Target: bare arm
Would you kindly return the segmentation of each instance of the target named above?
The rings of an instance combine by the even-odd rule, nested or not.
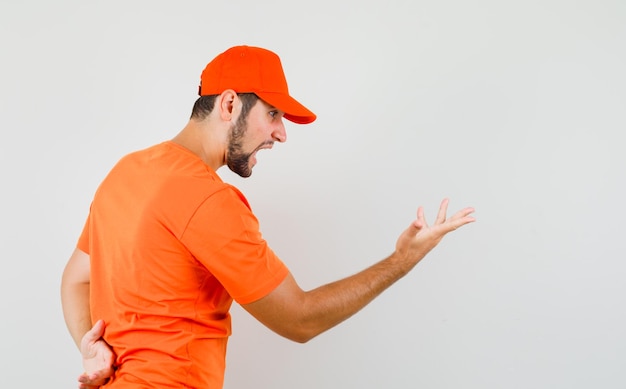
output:
[[[397,241],[395,250],[389,257],[354,275],[309,291],[302,291],[291,274],[271,293],[257,301],[242,306],[250,313],[269,328],[280,335],[298,342],[305,342],[340,323],[359,311],[390,286],[405,275],[438,244],[447,233],[476,220],[469,215],[475,210],[467,207],[446,220],[448,200],[444,198],[433,227],[426,223],[422,206],[418,210],[417,219],[401,234]]]
[[[88,254],[77,248],[71,256],[63,272],[61,287],[61,297],[64,316],[67,327],[75,343],[81,352],[85,372],[80,375],[78,379],[80,389],[95,389],[104,384],[113,374],[115,356],[108,345],[101,338],[104,333],[105,326],[103,321],[98,320],[92,328],[90,313],[90,259]]]
[[[80,349],[81,341],[83,335],[92,328],[90,315],[89,294],[90,268],[89,255],[76,247],[67,264],[63,273],[61,287],[61,298],[64,316],[67,327],[77,347]]]

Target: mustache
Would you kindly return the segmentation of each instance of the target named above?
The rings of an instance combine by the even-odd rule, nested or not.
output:
[[[275,141],[269,140],[262,143],[256,148],[254,150],[250,155],[255,152],[259,150],[265,146],[273,146],[274,142]]]

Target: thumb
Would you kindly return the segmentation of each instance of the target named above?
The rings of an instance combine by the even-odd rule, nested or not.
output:
[[[415,231],[416,234],[418,232],[426,225],[424,215],[424,210],[422,206],[419,206],[417,212],[417,216],[416,221],[415,219],[411,225],[411,226]]]
[[[416,219],[410,224],[405,232],[405,233],[409,234],[410,237],[413,237],[417,235],[424,227],[424,223],[418,219]]]
[[[415,232],[416,233],[420,231],[424,226],[423,222],[418,219],[417,219],[413,221],[410,226]]]
[[[88,342],[94,342],[101,338],[104,333],[104,321],[102,320],[98,320],[94,325],[84,336],[84,340]]]

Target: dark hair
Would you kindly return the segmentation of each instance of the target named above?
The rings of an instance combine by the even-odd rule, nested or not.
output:
[[[205,96],[200,96],[194,104],[191,115],[191,119],[203,120],[210,114],[214,107],[216,99],[219,95],[209,95]],[[250,110],[256,103],[259,98],[255,93],[237,93],[242,102],[242,110],[240,118],[241,120],[245,120]]]

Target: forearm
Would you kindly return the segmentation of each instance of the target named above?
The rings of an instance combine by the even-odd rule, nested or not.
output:
[[[61,297],[64,316],[67,327],[83,358],[83,367],[85,372],[79,378],[80,388],[96,388],[104,384],[112,375],[115,356],[108,345],[101,339],[105,325],[101,319],[92,327],[90,312],[90,259],[88,254],[76,248],[64,269],[61,285]]]
[[[291,274],[269,295],[257,301],[243,306],[249,312],[265,325],[280,335],[292,340],[303,343],[340,323],[353,315],[364,307],[391,285],[406,274],[415,264],[400,260],[395,253],[389,257],[360,272],[348,277],[306,292],[299,287]]]
[[[68,329],[72,338],[79,349],[82,337],[92,326],[90,315],[89,294],[89,283],[72,283],[67,281],[64,276],[61,289],[61,296],[64,318]]]
[[[407,266],[406,262],[398,261],[394,253],[387,258],[351,276],[314,289],[305,293],[300,314],[300,322],[307,335],[311,338],[335,326],[361,310],[384,291],[409,272],[414,265]]]

